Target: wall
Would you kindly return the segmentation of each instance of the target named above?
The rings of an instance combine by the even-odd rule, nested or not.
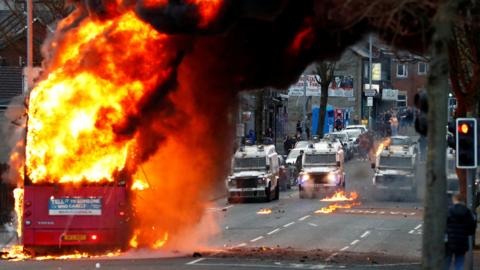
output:
[[[397,78],[397,65],[398,61],[393,59],[392,64],[391,74],[392,78],[392,85],[393,89],[397,89],[401,91],[407,91],[407,102],[408,106],[414,106],[413,102],[414,100],[414,96],[418,91],[419,89],[426,88],[427,80],[427,74],[421,75],[418,74],[418,61],[412,61],[404,63],[408,66],[408,73],[406,78]],[[427,71],[428,73],[428,66]]]

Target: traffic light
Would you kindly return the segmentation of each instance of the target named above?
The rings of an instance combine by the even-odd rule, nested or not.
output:
[[[466,169],[471,168],[477,168],[477,122],[475,118],[458,118],[456,121],[456,155],[457,167]]]
[[[418,110],[418,112],[415,119],[415,128],[418,133],[424,136],[426,136],[428,131],[428,121],[427,117],[428,113],[428,98],[427,93],[424,89],[415,95],[414,99],[414,103],[416,107]]]

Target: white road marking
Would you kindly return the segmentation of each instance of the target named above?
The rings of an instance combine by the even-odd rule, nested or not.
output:
[[[363,238],[369,235],[370,233],[370,231],[367,231],[361,235],[360,238]]]
[[[309,225],[314,227],[318,227],[318,225],[313,223],[308,223]]]
[[[360,240],[357,239],[353,241],[349,244],[351,245],[354,245],[358,243]]]
[[[290,226],[294,224],[296,222],[291,222],[282,226],[285,227],[285,228]]]
[[[350,246],[346,246],[341,249],[339,250],[342,251],[347,250]]]
[[[209,258],[206,261],[196,264],[198,266],[209,266],[222,267],[224,268],[228,267],[234,269],[244,268],[255,269],[326,269],[331,267],[326,264],[308,264],[294,263],[284,264],[276,262],[270,264],[264,263],[265,264],[259,263],[227,263],[215,262],[214,258]],[[344,269],[347,267],[343,265],[338,265],[338,269]]]
[[[209,211],[221,211],[225,209],[228,209],[234,207],[234,205],[227,205],[229,206],[221,207],[210,207],[206,209]]]
[[[263,236],[260,236],[254,239],[250,240],[250,242],[255,242],[264,238]]]
[[[332,254],[324,260],[327,261],[331,261],[329,260],[334,259],[332,258],[336,256],[337,254],[338,256],[338,253],[334,253]]]
[[[420,224],[413,229],[418,230],[421,226],[422,228],[422,224]]]
[[[204,258],[201,258],[194,260],[187,263],[185,264],[188,265],[193,265],[194,264],[202,261],[206,259]]]
[[[245,243],[240,243],[242,244],[239,244],[235,247],[242,247],[248,245]]]
[[[409,234],[413,234],[414,232],[414,230],[410,230],[409,233]]]
[[[274,229],[274,230],[267,233],[269,235],[273,234],[281,230],[279,229],[281,228],[276,228],[278,229]]]
[[[311,216],[312,215],[307,215],[303,217],[298,219],[299,221],[303,221]]]
[[[408,212],[392,211],[386,212],[386,211],[368,210],[358,210],[352,209],[350,210],[344,210],[344,213],[349,213],[368,214],[376,214],[383,215],[387,214],[392,215],[405,215],[412,216],[416,214],[415,212]]]

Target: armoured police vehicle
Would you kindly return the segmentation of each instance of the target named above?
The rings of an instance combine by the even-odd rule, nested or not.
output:
[[[251,198],[261,198],[267,201],[274,200],[278,200],[279,196],[279,160],[278,155],[273,145],[259,145],[255,146],[243,146],[238,149],[234,155],[232,162],[232,173],[227,177],[228,200],[230,202]]]
[[[398,138],[396,136],[391,138],[390,144],[385,147],[377,157],[376,163],[371,166],[376,170],[373,179],[373,185],[377,192],[377,197],[383,197],[388,196],[388,198],[401,199],[407,198],[412,199],[416,199],[417,195],[417,163],[417,151],[414,143],[413,143],[402,136],[397,136],[403,138]]]
[[[299,190],[300,198],[315,197],[316,195],[334,192],[340,189],[344,189],[345,185],[344,158],[344,152],[341,145],[327,140],[323,140],[317,143],[311,144],[304,150],[304,153],[302,159],[302,168],[298,176]]]

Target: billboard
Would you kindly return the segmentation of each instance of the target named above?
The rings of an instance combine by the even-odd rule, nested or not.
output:
[[[302,75],[297,82],[289,87],[289,96],[304,96],[305,91],[307,96],[320,96],[321,92],[321,87],[320,83],[321,79],[318,75]],[[328,92],[329,97],[346,97],[350,98],[354,97],[353,88],[353,76],[335,76],[331,83],[329,87]]]
[[[306,91],[306,95],[309,96],[320,96],[320,91],[321,87],[318,81],[320,81],[320,77],[317,75],[301,75],[297,82],[289,87],[289,96],[304,96],[304,92]]]
[[[353,77],[351,76],[335,76],[328,89],[329,97],[354,97],[353,84]]]

